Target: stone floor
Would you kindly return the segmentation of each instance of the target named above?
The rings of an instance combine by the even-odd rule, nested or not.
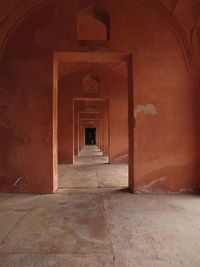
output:
[[[0,267],[7,267],[111,267],[166,267],[170,266],[177,267],[181,266],[190,267],[200,267],[200,196],[194,195],[132,195],[124,189],[97,187],[92,186],[87,188],[81,187],[62,187],[54,194],[49,195],[15,194],[0,194]]]
[[[39,266],[51,267],[56,266],[79,267],[95,267],[106,266],[127,267],[142,266],[146,267],[169,266],[191,266],[196,267],[200,266],[200,197],[195,195],[134,195],[122,190],[101,188],[81,189],[61,189],[53,195],[5,194],[0,194],[0,267],[26,267]]]
[[[108,157],[104,156],[100,151],[97,146],[86,146],[80,153],[78,157],[75,158],[75,163],[72,165],[59,165],[59,187],[62,188],[70,187],[75,188],[99,188],[104,187],[111,188],[115,187],[119,188],[128,187],[128,164],[108,164]]]

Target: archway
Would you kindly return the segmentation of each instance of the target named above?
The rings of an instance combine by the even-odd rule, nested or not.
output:
[[[54,58],[53,65],[54,63],[53,72],[53,97],[54,101],[53,110],[53,118],[54,116],[53,125],[53,146],[54,150],[53,157],[53,163],[54,173],[53,188],[54,192],[58,187],[58,171],[57,152],[58,154],[57,147],[57,111],[58,105],[57,107],[58,97],[58,83],[59,63],[64,62],[82,62],[80,63],[86,62],[111,63],[115,63],[124,62],[127,64],[128,78],[128,131],[129,141],[128,139],[129,147],[129,163],[128,161],[129,169],[129,187],[132,192],[134,191],[133,172],[133,143],[134,145],[133,138],[134,138],[133,133],[134,124],[133,107],[133,71],[132,67],[133,63],[133,54],[113,53],[83,53],[59,52],[54,52]]]

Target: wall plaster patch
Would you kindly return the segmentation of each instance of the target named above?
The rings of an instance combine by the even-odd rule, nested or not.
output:
[[[142,112],[144,112],[144,115],[150,114],[151,115],[157,115],[158,113],[157,109],[156,108],[153,104],[148,104],[144,105],[136,105],[134,112],[135,118],[137,115],[137,113]]]

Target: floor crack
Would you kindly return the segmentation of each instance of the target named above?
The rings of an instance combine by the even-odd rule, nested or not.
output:
[[[100,183],[97,172],[96,171],[96,175],[98,187],[98,188],[102,187],[100,185]]]
[[[33,210],[37,205],[38,200],[42,197],[40,196],[38,196],[38,197],[34,202],[33,206],[29,209],[27,211],[24,215],[24,216],[21,217],[12,228],[13,229],[10,229],[3,239],[0,241],[0,245],[4,244],[5,242],[5,241],[12,231],[24,220],[24,218],[28,216]]]
[[[111,247],[112,254],[114,263],[114,267],[115,265],[116,259],[114,251],[114,248],[111,236],[111,233],[109,228],[108,223],[106,212],[105,204],[103,198],[102,201],[102,207],[104,214],[106,226],[107,233],[108,235],[108,239],[110,243]]]

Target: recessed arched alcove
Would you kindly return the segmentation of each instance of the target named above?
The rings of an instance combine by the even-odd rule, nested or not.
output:
[[[89,93],[89,95],[98,94],[100,90],[99,85],[99,81],[98,77],[93,75],[89,73],[90,74],[88,74],[83,77],[82,84],[82,88],[84,93],[88,95]]]
[[[109,30],[110,25],[109,14],[108,16],[107,12],[100,8],[91,6],[81,11],[80,11],[77,17],[77,40],[109,40],[110,38],[110,28]]]

